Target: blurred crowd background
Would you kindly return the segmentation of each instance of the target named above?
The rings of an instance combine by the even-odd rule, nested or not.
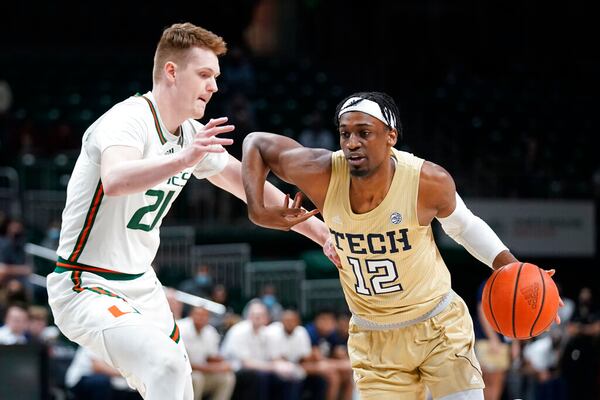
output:
[[[222,35],[230,47],[222,60],[218,91],[207,108],[206,118],[226,116],[236,125],[231,153],[240,157],[243,137],[253,130],[283,133],[306,145],[334,149],[339,145],[332,118],[336,103],[352,92],[378,90],[391,94],[399,104],[405,136],[397,146],[443,166],[454,176],[460,193],[522,259],[557,271],[555,278],[563,295],[562,324],[536,339],[511,343],[502,337],[487,337],[479,327],[478,289],[491,272],[440,234],[437,241],[450,269],[455,290],[469,303],[477,328],[480,354],[489,389],[485,399],[600,399],[600,316],[598,306],[597,207],[600,196],[600,161],[595,157],[599,84],[594,15],[580,3],[553,5],[532,1],[494,2],[423,0],[352,2],[337,0],[223,0],[218,2],[162,3],[152,1],[76,3],[68,5],[29,1],[3,3],[0,22],[0,345],[0,399],[48,399],[137,398],[111,368],[66,340],[52,324],[43,283],[53,264],[66,188],[84,130],[112,105],[134,94],[150,90],[153,51],[163,28],[175,22],[190,21]],[[202,181],[191,181],[163,223],[161,248],[153,266],[165,285],[224,304],[227,311],[222,316],[180,303],[175,291],[168,292],[195,370],[194,385],[210,399],[349,399],[355,396],[346,348],[348,315],[335,270],[314,244],[296,234],[271,231],[253,226],[247,219],[244,203]],[[272,178],[285,191],[295,190]]]

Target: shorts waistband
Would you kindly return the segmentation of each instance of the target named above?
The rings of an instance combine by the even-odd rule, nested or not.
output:
[[[350,320],[359,327],[365,330],[372,330],[379,331],[403,328],[422,322],[439,314],[451,303],[455,295],[454,291],[451,291],[444,295],[438,304],[430,311],[414,319],[397,323],[381,324],[370,321],[353,314]]]
[[[55,267],[54,272],[59,273],[71,271],[76,271],[89,272],[97,275],[109,280],[132,280],[141,277],[145,273],[135,274],[129,274],[120,272],[79,263],[72,262],[59,257]]]

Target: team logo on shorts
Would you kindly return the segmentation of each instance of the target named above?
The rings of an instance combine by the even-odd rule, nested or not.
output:
[[[390,221],[394,224],[398,224],[402,222],[402,216],[401,214],[397,212],[393,212],[390,216]]]

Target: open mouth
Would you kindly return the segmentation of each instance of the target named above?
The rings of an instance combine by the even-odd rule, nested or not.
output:
[[[347,161],[348,161],[350,165],[357,166],[363,163],[367,159],[363,156],[357,155],[352,155],[347,157]]]

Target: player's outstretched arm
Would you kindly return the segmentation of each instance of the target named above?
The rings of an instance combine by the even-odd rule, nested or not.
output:
[[[322,221],[317,218],[312,217],[317,211],[308,212],[301,208],[301,196],[296,197],[290,208],[290,199],[274,186],[270,183],[262,180],[262,193],[264,193],[265,203],[270,211],[272,212],[271,219],[286,219],[285,224],[295,224],[290,228],[323,246],[328,237],[328,230]],[[209,181],[216,186],[231,193],[247,203],[247,198],[243,188],[242,175],[242,163],[234,157],[230,155],[226,167],[219,173],[208,178]]]
[[[270,228],[287,230],[302,220],[304,216],[301,212],[300,199],[296,199],[290,209],[286,201],[278,206],[268,202],[265,184],[268,173],[272,171],[280,178],[299,187],[320,210],[322,208],[329,181],[331,165],[331,154],[328,150],[307,148],[287,137],[263,132],[254,132],[245,138],[243,148],[242,173],[244,188],[246,194],[250,219],[258,225]]]
[[[456,191],[455,183],[449,173],[441,167],[429,162],[425,162],[421,171],[419,194],[419,219],[422,226],[428,223],[435,217],[439,220],[444,231],[453,239],[464,247],[472,255],[485,264],[495,269],[517,260],[484,220],[473,214],[467,207]],[[422,217],[429,220],[422,222]]]
[[[105,194],[109,196],[119,196],[142,192],[156,185],[187,168],[193,167],[208,153],[226,151],[220,146],[233,144],[233,140],[228,138],[221,138],[216,136],[223,133],[230,132],[235,128],[231,125],[222,125],[228,121],[226,117],[209,121],[203,129],[194,136],[194,140],[191,145],[183,150],[172,155],[166,155],[162,157],[143,159],[140,151],[134,147],[124,146],[112,146],[103,151],[101,159],[101,178]]]

